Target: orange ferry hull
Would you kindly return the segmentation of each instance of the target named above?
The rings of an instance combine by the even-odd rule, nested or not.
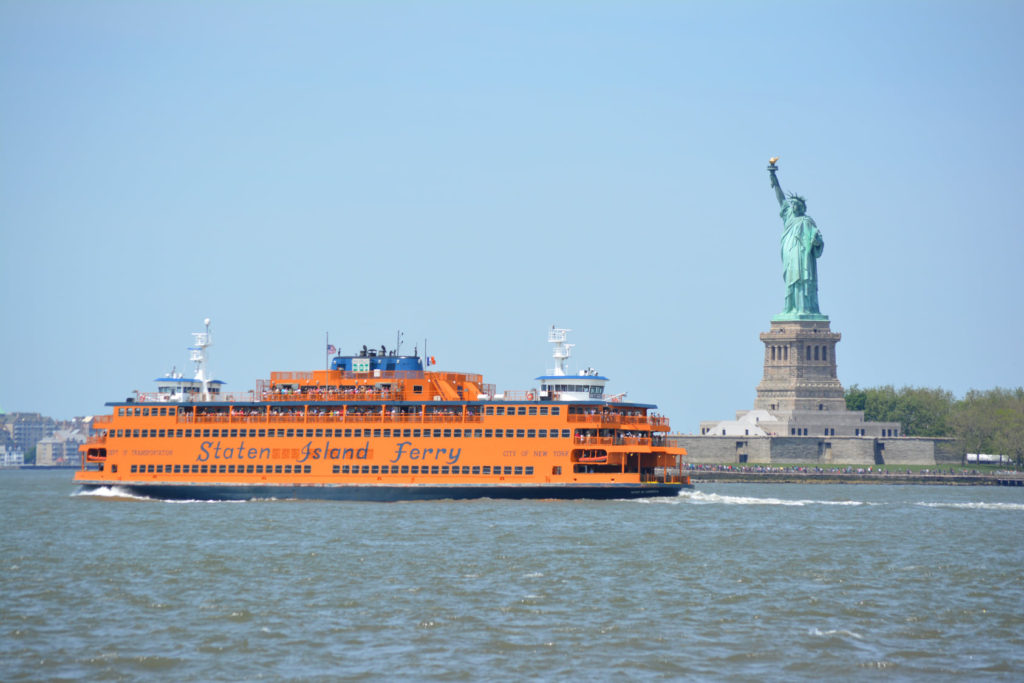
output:
[[[558,500],[591,499],[628,499],[671,496],[677,496],[683,488],[693,488],[689,483],[658,484],[502,485],[420,485],[398,486],[376,485],[273,485],[155,484],[111,481],[109,485],[137,496],[162,500],[232,501],[267,500],[327,500],[385,502],[434,500],[461,500],[485,498],[498,499],[535,499]],[[81,487],[87,491],[107,486],[102,484],[91,484]]]

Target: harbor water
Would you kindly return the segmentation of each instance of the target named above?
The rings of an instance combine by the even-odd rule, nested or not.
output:
[[[280,680],[391,679],[420,680],[818,680],[822,679],[1021,680],[1024,676],[1024,489],[943,486],[707,484],[674,498],[642,501],[499,501],[372,503],[269,501],[230,503],[147,501],[108,491],[78,496],[69,471],[4,471],[0,473],[0,680]]]

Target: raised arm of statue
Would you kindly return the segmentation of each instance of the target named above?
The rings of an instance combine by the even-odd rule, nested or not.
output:
[[[773,157],[769,162],[768,171],[770,175],[770,180],[771,186],[775,191],[778,202],[781,208],[785,200],[785,197],[776,175],[778,168],[775,164],[779,157]]]

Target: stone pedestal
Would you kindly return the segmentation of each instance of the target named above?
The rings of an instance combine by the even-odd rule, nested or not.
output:
[[[759,335],[765,346],[763,379],[758,386],[754,408],[768,411],[781,418],[796,413],[819,411],[841,412],[846,410],[843,388],[837,377],[836,346],[842,335],[831,331],[829,320],[804,320],[772,321],[770,330]]]

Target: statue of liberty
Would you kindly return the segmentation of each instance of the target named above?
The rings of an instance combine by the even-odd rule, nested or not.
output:
[[[775,191],[781,210],[780,214],[784,223],[784,230],[781,237],[781,254],[786,292],[783,312],[773,317],[773,320],[828,320],[827,316],[820,313],[818,299],[817,259],[823,251],[824,241],[813,219],[806,215],[806,199],[795,194],[784,195],[776,175],[778,156],[770,160],[768,168],[772,187]]]

